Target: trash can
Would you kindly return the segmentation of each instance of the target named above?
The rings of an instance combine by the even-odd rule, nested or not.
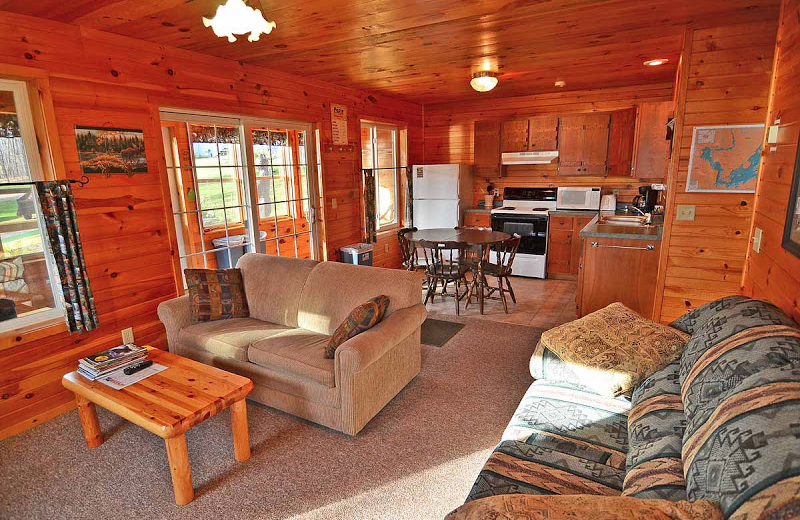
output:
[[[245,247],[246,235],[229,235],[231,236],[217,238],[212,240],[212,244],[215,249],[220,248],[230,248],[216,251],[215,253],[219,269],[227,269],[235,267],[238,260],[245,252]],[[266,232],[260,230],[259,235],[259,240],[263,240],[266,236]],[[228,249],[230,252],[230,258],[229,260]]]
[[[360,243],[341,247],[340,252],[341,262],[350,264],[372,266],[373,260],[373,245],[368,243]]]

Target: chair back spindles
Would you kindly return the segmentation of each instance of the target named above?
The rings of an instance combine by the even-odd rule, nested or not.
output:
[[[407,233],[418,231],[416,227],[411,228],[403,228],[397,231],[397,235],[401,251],[403,266],[410,271],[414,271],[417,266],[417,250],[406,236]]]

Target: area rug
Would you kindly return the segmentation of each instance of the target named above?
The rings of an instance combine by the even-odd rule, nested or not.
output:
[[[421,328],[421,344],[438,347],[442,347],[462,329],[466,326],[461,323],[440,320],[431,318],[427,318]]]
[[[235,462],[231,440],[230,417],[227,409],[187,432],[187,439],[196,499],[184,507],[175,505],[163,439],[100,409],[100,424],[107,440],[92,451],[85,444],[76,410],[68,413],[0,443],[0,518],[6,520],[77,519],[203,519],[235,518],[239,520],[439,520],[463,502],[477,474],[502,433],[531,380],[527,363],[540,335],[537,329],[473,319],[459,319],[466,327],[442,348],[422,346],[422,372],[354,438],[248,401],[252,458],[244,463]]]

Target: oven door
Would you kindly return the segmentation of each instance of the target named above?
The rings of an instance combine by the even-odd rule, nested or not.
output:
[[[501,231],[512,235],[516,233],[521,236],[521,241],[517,254],[542,255],[546,255],[548,217],[543,215],[531,215],[501,214],[492,214],[491,219],[491,228],[496,231]]]

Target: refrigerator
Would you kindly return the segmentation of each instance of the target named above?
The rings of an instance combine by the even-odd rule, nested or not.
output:
[[[431,165],[414,165],[412,170],[413,220],[413,226],[419,229],[446,228],[452,228],[461,225],[464,210],[472,206],[473,184],[473,166],[460,164],[435,164]]]

